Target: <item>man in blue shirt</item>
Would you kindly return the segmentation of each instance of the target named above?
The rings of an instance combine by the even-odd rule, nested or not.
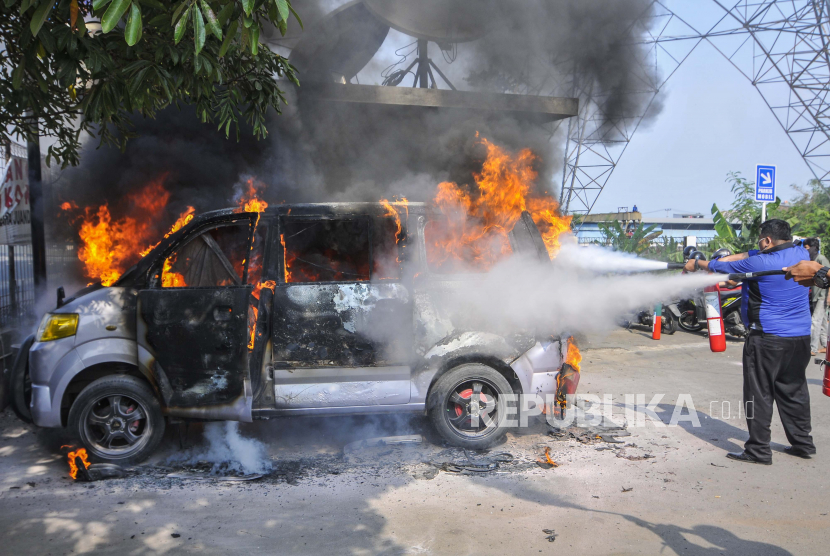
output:
[[[730,458],[740,461],[770,465],[773,461],[769,441],[774,400],[791,447],[784,450],[791,455],[808,458],[816,452],[811,435],[810,401],[806,378],[806,368],[810,361],[810,342],[811,316],[809,304],[809,289],[778,275],[747,280],[743,286],[742,319],[749,332],[743,351],[744,400],[749,436],[743,452],[726,454]],[[763,223],[760,228],[759,249],[708,262],[689,260],[686,271],[701,269],[724,273],[745,273],[789,267],[810,258],[807,249],[793,244],[790,226],[784,220],[773,219]]]

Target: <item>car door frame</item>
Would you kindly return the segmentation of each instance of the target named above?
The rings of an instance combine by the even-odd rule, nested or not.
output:
[[[166,247],[151,267],[146,283],[138,292],[136,315],[138,355],[140,360],[144,361],[161,395],[165,412],[170,417],[222,420],[252,421],[253,392],[249,367],[249,355],[247,347],[249,299],[253,286],[247,284],[249,257],[245,260],[241,285],[187,288],[162,288],[161,283],[164,261],[173,253],[211,229],[228,226],[247,221],[249,228],[247,244],[249,252],[255,232],[256,213],[230,213],[199,223],[174,243]],[[148,336],[154,323],[145,320],[142,304],[142,294],[149,291],[155,296],[178,291],[228,292],[232,291],[241,298],[244,291],[244,314],[237,313],[234,317],[244,320],[241,337],[231,339],[242,342],[242,346],[233,362],[236,367],[226,372],[239,372],[241,376],[238,389],[234,388],[227,398],[217,403],[211,403],[208,395],[203,403],[193,399],[183,404],[182,396],[178,394],[167,373],[158,361],[161,352],[150,343]],[[219,320],[214,310],[214,320]],[[209,317],[207,311],[201,317]],[[224,296],[218,294],[220,301]],[[235,309],[241,312],[241,306]]]

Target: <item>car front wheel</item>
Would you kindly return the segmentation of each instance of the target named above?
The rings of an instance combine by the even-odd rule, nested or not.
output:
[[[126,465],[137,463],[145,459],[156,449],[164,434],[165,422],[159,403],[149,386],[138,378],[126,375],[112,375],[98,379],[87,386],[76,399],[69,413],[68,425],[71,432],[80,442],[94,461]]]
[[[448,371],[437,380],[430,392],[429,401],[429,416],[437,431],[452,445],[472,449],[484,449],[493,446],[503,438],[507,430],[505,425],[508,403],[513,403],[508,398],[514,393],[509,383],[499,372],[483,364],[470,363],[461,365]]]

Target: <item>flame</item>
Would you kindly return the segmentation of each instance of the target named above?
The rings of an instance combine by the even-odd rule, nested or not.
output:
[[[452,266],[460,263],[478,270],[487,270],[498,260],[511,252],[508,235],[524,210],[530,212],[542,236],[550,257],[554,257],[560,247],[560,236],[570,230],[571,217],[560,216],[558,203],[548,194],[536,192],[535,184],[538,174],[533,167],[537,157],[527,148],[514,155],[482,137],[479,142],[486,147],[487,153],[480,173],[474,173],[475,188],[469,188],[450,182],[439,183],[433,202],[445,218],[443,222],[432,222],[437,226],[427,228],[427,255],[430,265],[439,268],[446,264]]]
[[[256,324],[258,316],[258,307],[253,302],[250,307],[252,311],[250,313],[252,321],[249,325],[251,329],[249,341],[247,346],[250,351],[254,348],[256,328]],[[264,282],[258,282],[254,288],[252,294],[258,301],[260,298],[260,293],[262,288],[266,288],[274,292],[276,286],[276,282],[272,280],[269,280]]]
[[[88,460],[88,455],[85,448],[78,448],[80,449],[68,453],[68,462],[70,470],[69,473],[70,477],[74,480],[76,480],[79,469],[75,461],[76,457],[80,458],[83,464],[85,469],[88,469],[91,464]]]
[[[402,237],[402,224],[401,219],[399,214],[392,205],[387,199],[381,199],[380,202],[381,206],[383,206],[386,211],[386,215],[394,219],[395,224],[397,229],[395,235],[396,243],[399,243]]]
[[[78,251],[78,257],[84,263],[86,275],[90,278],[100,280],[104,286],[112,285],[131,264],[147,250],[143,249],[154,234],[153,220],[166,205],[171,194],[164,189],[163,183],[168,175],[164,173],[138,191],[127,196],[126,201],[130,208],[130,214],[118,219],[113,219],[108,204],[104,204],[97,207],[85,207],[79,232],[79,236],[82,244]],[[78,208],[73,202],[66,202],[61,205],[62,210],[70,210]]]
[[[544,454],[545,460],[537,459],[537,461],[543,464],[549,464],[553,468],[558,467],[558,465],[551,457],[551,447],[545,447]]]
[[[567,355],[564,363],[570,365],[576,372],[580,372],[581,368],[580,365],[582,358],[582,356],[575,342],[573,337],[569,337],[567,342],[568,344],[568,348]]]

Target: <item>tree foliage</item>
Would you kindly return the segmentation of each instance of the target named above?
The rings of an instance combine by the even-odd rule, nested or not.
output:
[[[645,228],[641,221],[629,236],[619,221],[613,221],[608,224],[604,223],[598,223],[599,228],[606,240],[610,240],[611,246],[615,250],[632,253],[641,253],[648,249],[652,241],[661,235],[663,231],[653,232],[656,227],[656,223]]]
[[[79,164],[80,132],[90,132],[103,142],[123,146],[132,135],[129,117],[135,113],[148,118],[169,105],[193,104],[201,121],[213,123],[229,137],[232,126],[239,137],[240,119],[250,125],[257,138],[266,136],[265,116],[270,107],[278,111],[285,98],[276,78],[282,76],[298,85],[294,69],[285,59],[258,43],[263,29],[272,24],[284,34],[291,15],[300,21],[289,0],[0,0],[0,99],[2,103],[0,122],[11,135],[24,139],[40,135],[54,138],[54,144],[49,147],[47,161],[56,160],[63,166]]]
[[[714,203],[711,210],[717,235],[709,246],[714,249],[727,248],[734,253],[744,252],[756,248],[761,222],[762,212],[761,203],[755,201],[755,182],[743,178],[739,172],[729,172],[726,182],[731,184],[731,191],[735,197],[730,209],[722,212]],[[770,218],[782,201],[777,197],[775,202],[768,204],[767,211]],[[731,223],[738,222],[741,226],[740,233],[736,233]]]
[[[785,220],[791,225],[794,234],[803,237],[819,237],[821,241],[821,248],[824,255],[830,257],[830,195],[818,180],[811,180],[806,187],[792,186],[798,191],[799,195],[790,205],[779,205],[775,210],[770,212],[771,216]]]

